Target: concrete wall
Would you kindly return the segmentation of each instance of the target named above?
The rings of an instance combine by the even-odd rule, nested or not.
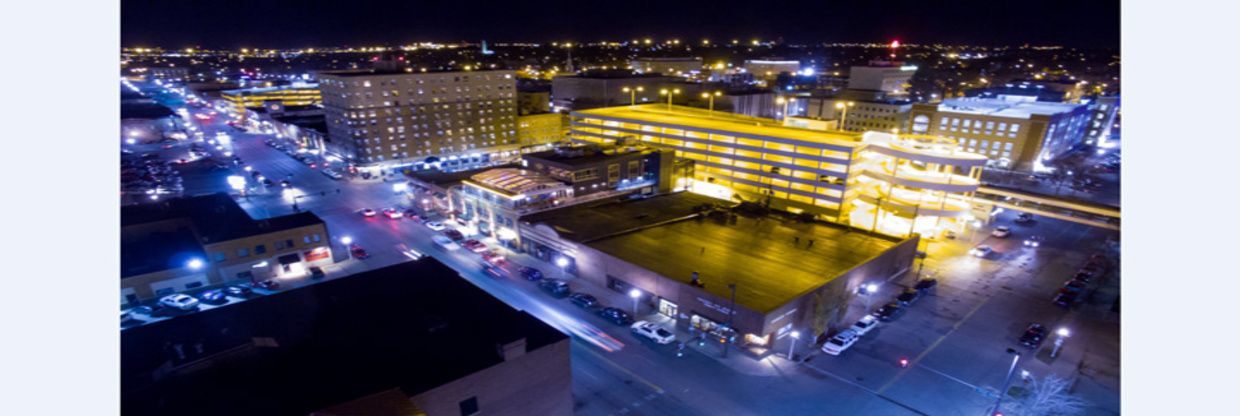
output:
[[[568,416],[573,415],[573,403],[571,382],[570,339],[566,338],[558,342],[524,354],[520,356],[414,396],[409,399],[418,408],[433,416],[461,416],[460,402],[475,396],[480,415],[525,415]]]

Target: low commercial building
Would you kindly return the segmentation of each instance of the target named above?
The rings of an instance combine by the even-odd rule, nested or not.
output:
[[[989,213],[971,202],[987,157],[959,149],[955,140],[936,136],[869,132],[865,133],[813,130],[788,126],[774,120],[658,104],[586,110],[572,113],[571,135],[576,142],[607,144],[635,140],[675,151],[677,158],[692,160],[696,169],[689,190],[722,198],[759,202],[794,213],[810,213],[819,218],[891,235],[930,234],[950,230],[961,231],[964,224]]]
[[[952,98],[937,104],[914,104],[910,117],[912,133],[947,137],[958,141],[960,149],[988,155],[999,168],[1039,172],[1049,170],[1046,164],[1080,146],[1084,141],[1089,125],[1091,112],[1088,105],[1053,102],[1043,102],[1021,99],[975,98]]]
[[[848,83],[848,89],[881,91],[891,95],[901,95],[906,94],[912,78],[918,68],[912,65],[904,65],[899,62],[875,62],[867,66],[854,66],[850,68]]]
[[[753,74],[754,78],[768,81],[773,80],[782,73],[793,74],[797,74],[801,72],[801,65],[800,61],[794,60],[784,60],[763,59],[759,60],[745,60],[744,67],[747,72]]]
[[[919,237],[893,238],[818,222],[799,222],[788,216],[749,215],[730,202],[692,193],[679,193],[645,199],[584,204],[531,215],[521,220],[521,233],[532,255],[559,263],[582,279],[627,294],[635,290],[641,303],[674,321],[677,326],[712,335],[712,342],[729,341],[760,357],[776,347],[786,349],[792,330],[816,336],[844,324],[850,299],[864,283],[884,281],[910,269]]]
[[[556,76],[552,81],[551,97],[554,110],[578,110],[640,103],[658,102],[667,99],[659,94],[660,90],[668,85],[678,83],[682,79],[655,74],[637,74],[627,71],[608,71],[598,70],[584,72],[578,75]]]
[[[464,279],[454,270],[428,257],[177,317],[128,328],[121,332],[121,412],[127,415],[467,415],[488,414],[570,416],[573,410],[569,337],[525,312],[516,310]]]
[[[703,60],[699,57],[638,57],[630,61],[630,66],[632,70],[643,74],[658,73],[667,76],[686,76],[698,73],[703,70]]]
[[[246,109],[257,108],[273,103],[278,103],[284,106],[309,106],[322,104],[322,98],[317,84],[301,83],[294,83],[289,85],[260,88],[255,88],[221,91],[221,98],[233,106],[238,113],[244,114]]]
[[[842,130],[857,132],[871,131],[888,132],[908,132],[908,118],[913,103],[907,99],[907,95],[895,95],[876,90],[861,90],[847,89],[836,95],[823,97],[811,97],[806,100],[806,116],[826,120],[834,120],[842,122]]]
[[[308,267],[330,264],[332,259],[331,239],[324,222],[312,212],[306,212],[258,220],[251,218],[228,194],[218,193],[147,204],[124,206],[121,212],[121,303],[132,303],[198,287],[225,283],[235,280],[247,281],[308,276]]]

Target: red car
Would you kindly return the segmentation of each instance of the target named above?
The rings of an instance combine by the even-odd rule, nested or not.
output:
[[[463,242],[462,245],[471,251],[477,253],[481,253],[487,250],[487,246],[479,241],[474,239],[470,239]]]
[[[369,253],[360,246],[355,244],[351,247],[350,251],[353,257],[360,259],[366,259],[370,257]]]
[[[395,209],[391,208],[387,208],[382,211],[384,215],[388,218],[393,220],[402,218],[403,214]]]
[[[498,265],[500,263],[507,263],[503,256],[489,250],[485,250],[481,252],[481,254],[483,259],[489,263]]]

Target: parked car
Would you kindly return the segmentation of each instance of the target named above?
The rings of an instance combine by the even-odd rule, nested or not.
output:
[[[214,304],[219,304],[226,303],[227,301],[225,294],[222,290],[216,289],[214,290],[209,290],[201,293],[197,296],[204,302]]]
[[[321,171],[324,175],[329,177],[330,178],[335,180],[339,180],[343,178],[343,175],[333,170],[329,169],[325,169]]]
[[[1047,333],[1047,329],[1042,325],[1037,323],[1033,323],[1028,326],[1019,339],[1022,345],[1031,348],[1037,348],[1044,339]]]
[[[1009,227],[1005,226],[998,226],[992,231],[991,235],[998,238],[1004,238],[1008,237],[1011,233]]]
[[[993,252],[993,248],[987,245],[980,245],[975,247],[968,252],[975,257],[983,258],[987,256]]]
[[[553,296],[559,298],[567,297],[570,292],[568,283],[560,280],[552,279],[545,279],[539,283],[539,288]]]
[[[446,230],[441,233],[446,236],[452,240],[458,242],[463,241],[465,238],[463,234],[456,230]],[[427,223],[429,228],[431,226]],[[442,225],[439,226],[442,227]]]
[[[864,335],[878,326],[879,322],[873,315],[865,315],[855,323],[852,325],[851,330],[859,336]]]
[[[431,221],[424,224],[433,231],[442,231],[446,229],[446,227],[441,223],[437,221]]]
[[[367,217],[373,217],[377,214],[376,213],[373,209],[367,208],[365,208],[360,211],[359,211],[362,216]]]
[[[313,266],[308,268],[312,279],[317,279],[324,278],[326,275],[322,268],[317,266]]]
[[[1075,304],[1077,296],[1075,292],[1063,292],[1061,291],[1054,296],[1053,302],[1058,305],[1063,307],[1070,308]]]
[[[393,208],[386,208],[382,210],[383,215],[388,218],[394,220],[403,218],[403,214],[399,211]]]
[[[134,314],[140,314],[151,315],[155,309],[149,306],[141,305],[143,306],[136,306],[128,311]]]
[[[900,294],[896,296],[895,300],[901,305],[906,306],[910,305],[921,297],[921,292],[915,289],[911,288],[907,288]]]
[[[522,277],[524,277],[526,280],[535,281],[541,280],[543,277],[543,273],[538,269],[532,267],[522,266],[519,271]]]
[[[468,239],[463,242],[462,246],[471,251],[477,253],[483,252],[487,250],[487,246],[475,239]]]
[[[140,322],[142,321],[134,317],[133,313],[129,311],[123,311],[120,315],[121,324],[124,325]]]
[[[224,288],[225,293],[230,296],[239,297],[250,297],[253,293],[251,288],[242,286],[229,286]]]
[[[925,291],[932,289],[937,286],[937,280],[933,278],[922,278],[915,284],[914,288],[918,290]]]
[[[881,321],[889,321],[899,318],[904,312],[904,308],[901,307],[899,303],[893,302],[884,305],[874,312],[873,315]]]
[[[825,353],[831,355],[838,355],[853,345],[859,339],[859,335],[850,329],[851,330],[845,330],[835,335],[824,344],[821,350]]]
[[[597,315],[617,325],[629,325],[633,323],[633,320],[627,312],[614,307],[605,307],[596,312]]]
[[[590,294],[578,292],[570,295],[570,301],[576,305],[583,308],[590,308],[598,305],[599,303],[598,299],[591,295]]]
[[[453,240],[445,236],[441,235],[433,235],[432,240],[435,244],[444,249],[450,251],[454,251],[460,248]]]
[[[508,263],[506,259],[501,255],[490,250],[486,250],[481,253],[481,257],[488,263],[498,266],[504,266]]]
[[[1032,214],[1026,213],[1020,213],[1015,220],[1016,223],[1020,223],[1022,224],[1032,222],[1033,218]]]
[[[1060,290],[1062,292],[1069,292],[1078,293],[1082,292],[1086,289],[1086,285],[1080,281],[1074,280],[1066,281]]]
[[[416,221],[420,219],[418,213],[413,209],[406,209],[403,213],[406,218]]]
[[[198,309],[199,300],[191,296],[183,294],[173,294],[161,298],[159,302],[162,306],[185,311]]]
[[[274,280],[270,279],[265,280],[252,283],[254,287],[273,291],[280,289],[280,284]]]
[[[508,277],[508,273],[502,269],[493,265],[487,263],[483,263],[482,265],[484,273],[494,278],[500,279],[504,279]]]
[[[358,259],[364,260],[370,257],[370,254],[362,247],[355,244],[351,246],[350,251],[352,256]]]
[[[651,340],[659,344],[664,345],[671,343],[675,340],[675,335],[670,331],[654,323],[646,321],[638,321],[629,326],[634,334]]]

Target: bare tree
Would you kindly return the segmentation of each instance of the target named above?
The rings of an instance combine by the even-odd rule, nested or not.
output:
[[[1052,375],[1048,375],[1040,380],[1033,377],[1027,385],[1026,394],[1020,399],[1013,402],[1010,414],[1022,416],[1069,416],[1082,414],[1088,403],[1068,392],[1070,385],[1068,380]]]

